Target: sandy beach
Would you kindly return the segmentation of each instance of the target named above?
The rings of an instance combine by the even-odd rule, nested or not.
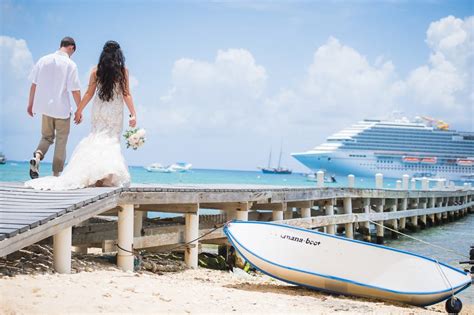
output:
[[[308,314],[359,313],[396,314],[432,314],[444,312],[444,304],[421,308],[384,302],[348,297],[330,295],[286,284],[263,275],[249,275],[242,272],[234,273],[206,269],[188,270],[179,272],[156,274],[147,272],[139,273],[122,272],[113,267],[104,267],[99,270],[91,270],[68,275],[54,274],[31,274],[0,278],[1,314],[57,314],[128,313],[139,314],[143,313],[196,314],[264,314],[279,313]],[[462,314],[474,314],[474,305],[465,305]]]

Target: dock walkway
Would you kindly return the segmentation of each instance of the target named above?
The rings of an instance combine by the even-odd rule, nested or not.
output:
[[[474,204],[474,190],[468,188],[428,190],[292,187],[243,185],[136,185],[126,188],[91,188],[69,191],[40,191],[24,188],[23,183],[0,182],[0,256],[4,256],[54,235],[54,254],[62,255],[64,259],[57,259],[58,269],[68,273],[67,262],[71,248],[71,227],[103,213],[118,215],[117,236],[119,266],[126,271],[133,268],[132,249],[177,244],[194,240],[205,232],[199,230],[199,209],[214,209],[229,219],[247,220],[260,211],[271,212],[269,219],[306,228],[323,228],[325,232],[335,234],[338,227],[347,237],[354,238],[354,232],[364,233],[366,240],[370,240],[369,223],[375,221],[397,230],[412,226],[434,224],[450,217],[462,216],[472,211]],[[168,212],[185,214],[185,232],[175,233],[172,238],[156,235],[141,235],[143,215],[147,211]],[[185,261],[189,267],[197,267],[197,240],[186,246]],[[383,227],[377,226],[377,241],[382,242],[384,234]],[[222,233],[217,233],[207,239],[223,237]]]

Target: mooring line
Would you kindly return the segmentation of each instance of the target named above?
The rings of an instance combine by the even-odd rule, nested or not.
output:
[[[468,258],[470,257],[465,254],[463,254],[452,249],[448,248],[435,244],[433,244],[429,242],[423,240],[409,235],[383,225],[374,221],[368,220],[367,221],[369,222],[382,227],[393,232],[397,233],[401,235],[420,242],[433,247],[451,252],[464,258]]]

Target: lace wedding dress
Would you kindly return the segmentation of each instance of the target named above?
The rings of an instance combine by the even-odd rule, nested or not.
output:
[[[44,190],[67,190],[83,188],[93,186],[99,183],[103,186],[128,186],[130,182],[130,176],[124,158],[121,153],[120,140],[122,131],[124,102],[122,94],[115,92],[113,100],[108,102],[104,102],[96,95],[93,102],[92,115],[92,124],[91,133],[78,144],[62,174],[58,177],[51,176],[43,177],[27,181],[24,186]]]

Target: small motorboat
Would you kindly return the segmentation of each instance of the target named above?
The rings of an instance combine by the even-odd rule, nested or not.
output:
[[[168,168],[176,172],[186,172],[192,169],[192,164],[183,162],[178,162],[168,166]]]
[[[148,172],[169,173],[176,172],[176,171],[166,166],[166,167],[159,163],[154,163],[145,168]]]
[[[268,222],[250,221],[233,221],[225,225],[224,231],[229,240],[246,261],[270,276],[289,283],[334,293],[395,301],[420,306],[426,306],[440,302],[465,289],[471,285],[471,278],[469,274],[461,270],[420,255],[396,249],[296,227]]]

